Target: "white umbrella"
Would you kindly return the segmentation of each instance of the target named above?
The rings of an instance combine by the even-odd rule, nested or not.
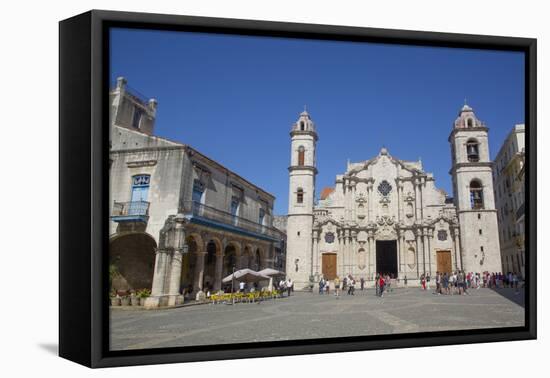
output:
[[[260,274],[265,276],[269,276],[271,277],[276,276],[280,276],[285,275],[285,272],[282,272],[271,268],[267,268],[257,272]]]
[[[261,274],[257,272],[250,269],[241,269],[223,278],[222,282],[225,283],[231,282],[232,279],[235,279],[236,281],[251,282],[256,282],[264,280],[269,280],[270,277]]]
[[[263,275],[271,277],[268,285],[268,290],[272,291],[273,289],[273,277],[277,276],[281,276],[285,275],[285,273],[271,268],[266,268],[258,272],[259,273]]]

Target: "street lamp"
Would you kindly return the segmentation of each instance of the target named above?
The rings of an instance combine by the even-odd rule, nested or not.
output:
[[[235,269],[235,265],[233,265],[232,268],[231,286],[231,294],[232,302],[231,302],[234,306],[234,298],[235,300],[233,293],[234,295],[234,281]]]

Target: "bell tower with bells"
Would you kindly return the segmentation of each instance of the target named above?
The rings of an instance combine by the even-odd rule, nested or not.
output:
[[[450,172],[453,184],[454,199],[460,226],[461,266],[456,267],[467,272],[481,273],[486,271],[491,272],[500,272],[502,268],[499,240],[497,213],[495,206],[493,183],[493,166],[489,154],[488,129],[485,124],[477,118],[472,108],[465,103],[453,125],[449,138],[451,150],[452,164]]]
[[[294,287],[299,290],[309,285],[309,278],[312,273],[312,246],[313,212],[315,193],[315,182],[317,173],[316,164],[316,144],[318,137],[315,125],[305,107],[298,119],[293,125],[290,133],[291,141],[291,151],[289,171],[289,202],[287,225],[287,262],[286,275],[294,281]]]

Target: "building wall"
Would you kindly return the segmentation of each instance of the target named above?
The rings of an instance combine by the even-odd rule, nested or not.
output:
[[[151,176],[147,201],[150,202],[149,217],[145,231],[153,237],[158,243],[160,231],[169,215],[177,215],[185,169],[189,170],[189,163],[185,151],[182,147],[171,147],[156,149],[141,149],[130,151],[111,151],[110,155],[112,162],[110,170],[110,208],[111,214],[114,202],[127,202],[131,201],[132,179],[133,175],[146,174]],[[110,220],[110,234],[116,233],[118,224]]]
[[[524,241],[525,237],[522,223],[518,221],[518,211],[525,200],[525,183],[520,177],[520,173],[523,167],[523,155],[525,151],[525,127],[522,123],[514,126],[503,143],[495,159],[494,182],[494,190],[500,226],[500,231],[499,235],[501,247],[502,267],[502,272],[516,272],[520,273],[524,271],[525,258]]]

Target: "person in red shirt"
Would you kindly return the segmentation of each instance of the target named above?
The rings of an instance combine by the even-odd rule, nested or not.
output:
[[[383,294],[385,286],[385,281],[382,274],[380,274],[379,283],[380,297],[383,297]]]

